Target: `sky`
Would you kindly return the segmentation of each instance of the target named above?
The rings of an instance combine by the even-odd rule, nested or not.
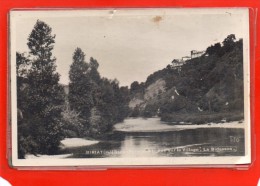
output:
[[[100,76],[112,79],[117,79],[121,86],[129,86],[134,81],[144,82],[150,74],[167,66],[174,59],[178,59],[184,56],[190,55],[190,50],[204,50],[209,46],[217,42],[221,42],[230,34],[235,34],[237,38],[243,38],[247,37],[248,21],[247,9],[180,9],[125,9],[113,10],[113,9],[65,11],[60,10],[52,11],[13,11],[10,16],[11,22],[11,42],[12,48],[11,55],[15,55],[15,52],[28,52],[27,41],[29,35],[38,19],[47,23],[52,29],[52,33],[56,35],[53,54],[57,59],[57,72],[61,74],[60,83],[65,84],[69,84],[69,79],[68,74],[72,60],[73,53],[77,47],[81,48],[86,55],[86,62],[92,57],[98,60]]]

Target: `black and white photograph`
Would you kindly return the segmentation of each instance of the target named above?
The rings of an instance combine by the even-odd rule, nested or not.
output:
[[[12,166],[113,166],[224,165],[246,164],[251,162],[250,127],[250,83],[249,10],[245,8],[166,8],[118,9],[112,9],[38,10],[11,10],[9,17],[10,106]]]

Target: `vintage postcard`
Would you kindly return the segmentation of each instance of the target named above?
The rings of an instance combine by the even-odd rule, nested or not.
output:
[[[71,10],[10,10],[10,40],[9,44],[10,64],[10,118],[12,158],[10,163],[14,166],[145,166],[194,165],[227,165],[246,164],[251,163],[250,106],[249,13],[247,8],[160,8],[156,9],[93,9]]]

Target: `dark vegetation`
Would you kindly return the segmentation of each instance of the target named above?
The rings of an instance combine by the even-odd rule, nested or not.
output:
[[[64,89],[59,83],[59,74],[55,72],[56,68],[55,63],[56,59],[52,55],[52,53],[55,35],[51,35],[51,28],[43,22],[38,21],[28,38],[27,44],[29,48],[32,59],[27,58],[22,54],[16,53],[17,67],[17,90],[18,126],[18,154],[19,158],[23,158],[25,153],[29,152],[34,154],[38,153],[51,154],[55,153],[58,149],[59,142],[63,137],[62,129],[63,125],[62,118],[62,113],[64,101]]]
[[[128,114],[129,91],[127,87],[119,87],[119,82],[116,80],[109,80],[105,78],[101,78],[98,72],[98,68],[99,64],[94,58],[90,58],[88,64],[85,60],[85,55],[83,51],[79,48],[77,48],[74,53],[73,58],[73,62],[70,69],[69,76],[70,79],[68,96],[69,108],[73,111],[78,113],[78,117],[82,120],[82,132],[79,136],[83,137],[85,136],[97,138],[112,130],[114,124],[123,120]]]
[[[242,40],[236,41],[234,35],[229,35],[222,44],[218,43],[207,48],[206,52],[203,56],[189,60],[182,66],[174,69],[171,65],[150,75],[144,83],[133,82],[129,91],[128,87],[120,87],[118,81],[101,77],[98,71],[99,64],[97,60],[92,57],[87,61],[84,53],[80,48],[76,48],[73,57],[72,63],[70,67],[69,76],[70,81],[68,86],[59,84],[59,75],[56,71],[56,58],[52,56],[55,40],[52,30],[46,23],[38,20],[28,38],[29,56],[16,52],[17,90],[18,150],[18,158],[24,158],[25,154],[55,154],[59,149],[60,141],[66,137],[102,138],[111,132],[114,124],[122,121],[129,116],[136,117],[140,116],[147,117],[160,116],[163,121],[178,123],[182,122],[203,123],[239,120],[243,118],[243,45]],[[129,101],[134,99],[142,101],[133,108],[129,109]]]
[[[186,124],[184,125],[191,124],[201,124],[218,123],[222,123],[234,121],[238,121],[242,119],[243,119],[243,113],[238,111],[234,112],[225,112],[227,113],[219,112],[221,113],[213,112],[207,112],[193,113],[187,114],[179,113],[165,114],[162,116],[162,120],[174,124]]]
[[[66,137],[74,137],[99,138],[112,130],[114,124],[123,120],[128,114],[129,91],[127,87],[120,87],[118,81],[101,78],[98,71],[99,64],[92,56],[88,62],[85,61],[85,53],[78,47],[73,54],[73,59],[69,74],[70,81],[69,87],[58,84],[60,75],[56,72],[56,58],[52,56],[52,51],[54,47],[55,37],[52,33],[52,29],[45,23],[38,20],[28,38],[27,44],[30,51],[30,56],[24,56],[26,54],[16,53],[17,86],[18,130],[18,157],[23,159],[26,153],[37,154],[55,154],[59,149],[60,141]]]
[[[236,41],[235,35],[231,34],[223,41],[222,45],[217,43],[207,48],[206,53],[200,57],[195,58],[188,60],[181,67],[173,68],[170,64],[165,68],[154,73],[148,77],[145,83],[140,83],[138,87],[136,81],[134,86],[131,85],[131,98],[138,98],[144,101],[140,104],[137,104],[135,108],[132,108],[132,117],[142,116],[145,117],[160,116],[163,121],[167,121],[180,122],[180,121],[197,123],[218,122],[224,119],[231,120],[238,120],[243,119],[243,44],[241,39]],[[159,92],[151,99],[145,99],[144,93],[148,91],[148,87],[159,79],[164,80],[166,84],[164,92]]]

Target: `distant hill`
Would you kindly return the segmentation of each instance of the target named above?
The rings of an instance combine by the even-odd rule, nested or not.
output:
[[[222,120],[226,118],[226,114],[221,117],[221,113],[239,113],[238,116],[230,120],[239,120],[243,118],[243,45],[243,41],[240,39],[239,41],[235,41],[235,36],[231,34],[223,42],[223,44],[217,43],[215,45],[209,46],[204,54],[198,57],[190,59],[177,68],[172,65],[168,65],[167,67],[152,74],[147,78],[146,82],[139,84],[135,83],[135,87],[131,85],[131,98],[129,106],[132,110],[131,116],[143,116],[148,117],[157,116],[161,116],[163,121],[171,121],[178,116],[188,114],[200,115],[205,114],[217,115],[218,120]]]

